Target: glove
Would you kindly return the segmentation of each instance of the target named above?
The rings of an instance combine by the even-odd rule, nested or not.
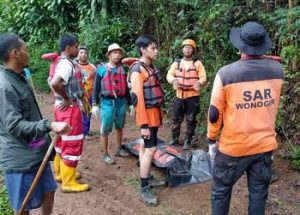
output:
[[[131,106],[130,104],[129,109],[129,114],[130,116],[134,116],[135,112],[135,110],[132,104]]]
[[[218,150],[218,142],[209,140],[208,146],[209,144],[209,149],[208,153],[210,157],[210,158],[214,159]]]
[[[93,118],[96,118],[97,120],[99,113],[99,107],[97,106],[93,106],[92,109],[92,114]]]
[[[193,85],[193,89],[196,91],[199,91],[201,88],[201,84],[198,82],[197,82]]]

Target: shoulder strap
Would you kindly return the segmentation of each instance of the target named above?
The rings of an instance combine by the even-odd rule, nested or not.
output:
[[[181,58],[176,58],[175,61],[177,64],[177,69],[179,69],[180,68]]]
[[[199,60],[195,58],[193,60],[193,64],[195,68],[196,68],[196,67],[195,63]]]
[[[151,74],[147,65],[144,63],[138,60],[139,61],[134,62],[131,66],[129,70],[130,72],[132,67],[133,68],[135,66],[141,66],[145,69],[148,74],[148,78],[149,76],[150,78]],[[128,79],[130,75],[129,73],[128,77]]]
[[[146,70],[149,75],[150,75],[149,69],[148,68],[146,64],[138,60],[139,61],[134,62],[130,67],[130,71],[132,67],[133,68],[135,66],[141,66]]]

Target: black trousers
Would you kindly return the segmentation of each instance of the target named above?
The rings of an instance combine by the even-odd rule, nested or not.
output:
[[[199,96],[193,96],[195,97],[190,97],[185,99],[181,99],[177,97],[175,97],[172,107],[172,124],[171,128],[172,132],[172,138],[173,140],[177,139],[178,140],[180,135],[180,131],[181,125],[184,119],[185,116],[186,120],[186,130],[185,139],[190,141],[195,133],[196,123],[196,117],[199,112]]]
[[[213,173],[213,179],[214,181],[211,194],[212,212],[213,215],[225,215],[229,214],[229,209],[231,197],[232,189],[233,186],[242,175],[246,172],[248,185],[249,196],[248,215],[261,215],[265,214],[265,205],[268,195],[268,191],[271,178],[272,174],[272,152],[265,153],[242,157],[232,157],[224,154],[220,152],[218,152],[215,158],[215,161]]]

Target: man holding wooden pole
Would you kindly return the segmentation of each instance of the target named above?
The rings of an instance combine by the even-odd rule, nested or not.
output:
[[[0,107],[0,166],[3,170],[7,189],[10,202],[15,212],[19,210],[24,199],[32,183],[50,144],[50,139],[48,134],[51,130],[57,133],[62,134],[68,133],[71,129],[67,123],[63,122],[51,122],[47,119],[43,119],[33,92],[29,84],[22,74],[23,69],[28,66],[29,57],[26,43],[20,37],[15,34],[9,33],[2,33],[0,36],[0,95],[1,102]],[[48,162],[35,189],[24,210],[21,214],[29,214],[29,210],[41,207],[42,213],[40,214],[46,215],[51,214],[54,201],[54,193],[57,186],[53,177],[49,163]]]

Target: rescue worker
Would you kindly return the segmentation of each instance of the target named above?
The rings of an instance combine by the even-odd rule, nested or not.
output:
[[[103,154],[103,161],[107,164],[111,165],[115,163],[115,160],[109,155],[108,150],[108,136],[112,131],[113,125],[115,126],[116,132],[116,140],[118,147],[118,149],[114,156],[123,157],[127,157],[129,154],[123,146],[122,147],[123,130],[125,124],[126,114],[126,110],[127,104],[130,104],[130,97],[128,88],[127,83],[127,75],[121,63],[121,59],[124,54],[124,51],[118,44],[114,43],[109,46],[106,55],[109,61],[107,64],[100,66],[97,70],[94,86],[92,101],[92,114],[96,117],[99,113],[99,106],[101,103],[101,122],[100,129],[101,139]]]
[[[248,215],[261,215],[265,214],[265,204],[268,197],[268,190],[272,172],[272,153],[277,147],[275,127],[275,121],[278,108],[283,80],[283,69],[280,63],[275,60],[264,57],[263,54],[269,51],[272,47],[272,43],[265,29],[261,24],[254,22],[248,22],[241,28],[232,28],[230,32],[230,41],[232,45],[241,51],[241,59],[223,67],[219,70],[215,78],[211,98],[208,116],[208,131],[207,135],[209,142],[209,153],[211,157],[215,157],[213,176],[213,183],[211,196],[212,210],[212,214],[217,215],[221,214],[224,215],[229,214],[230,203],[232,188],[239,178],[246,172],[248,182],[249,198]],[[221,130],[220,138],[217,143],[217,138]]]
[[[204,66],[200,60],[194,60],[193,57],[195,53],[196,48],[196,44],[194,40],[190,39],[187,39],[182,42],[181,48],[182,47],[183,58],[175,61],[171,66],[168,72],[167,77],[167,81],[171,84],[176,91],[176,96],[173,102],[172,109],[172,124],[171,128],[172,136],[172,140],[168,143],[171,145],[175,145],[179,143],[180,129],[185,116],[186,119],[186,124],[185,139],[183,149],[191,149],[191,144],[192,138],[195,133],[196,123],[196,117],[199,112],[199,101],[200,89],[205,85],[206,81],[206,74]]]
[[[140,129],[141,135],[144,141],[141,145],[139,153],[141,186],[140,193],[142,199],[145,204],[153,206],[158,205],[158,198],[150,191],[150,186],[157,186],[164,185],[164,182],[158,180],[152,175],[150,175],[151,164],[153,156],[156,151],[157,141],[157,134],[159,126],[162,125],[162,112],[161,107],[164,101],[164,95],[158,76],[156,68],[151,64],[158,58],[157,41],[152,36],[146,35],[142,35],[136,41],[136,46],[141,58],[130,67],[129,84],[131,88],[131,94],[132,102],[135,108],[137,125]]]
[[[1,102],[0,109],[0,164],[1,169],[4,173],[5,183],[10,202],[15,214],[20,210],[23,201],[36,175],[50,144],[50,138],[48,134],[51,130],[57,133],[66,134],[72,129],[66,122],[52,122],[47,119],[43,119],[32,89],[29,83],[22,74],[22,70],[26,67],[28,67],[29,59],[28,49],[26,44],[18,35],[10,33],[2,33],[0,36],[0,95]],[[25,207],[25,210],[20,214],[25,215],[29,215],[29,210],[41,207],[41,215],[48,215],[52,213],[54,201],[54,196],[57,186],[53,176],[49,162],[48,162],[34,191]],[[0,211],[0,215],[6,212]]]
[[[77,57],[78,53],[78,41],[76,37],[69,34],[64,34],[60,40],[61,58],[56,67],[54,76],[51,82],[51,86],[55,93],[55,117],[57,121],[67,122],[72,126],[72,131],[67,135],[61,135],[58,140],[55,147],[57,154],[54,161],[54,166],[57,178],[62,180],[61,188],[63,192],[81,192],[89,190],[89,184],[80,184],[75,180],[80,176],[76,175],[76,168],[82,153],[83,145],[83,131],[82,114],[80,108],[81,103],[80,99],[82,98],[83,92],[81,84],[82,80],[80,69],[73,59]]]
[[[78,66],[80,67],[82,75],[83,75],[83,84],[84,96],[83,98],[85,102],[84,104],[86,104],[85,108],[83,108],[83,131],[85,139],[90,139],[90,130],[91,110],[92,101],[93,85],[96,71],[96,67],[88,61],[88,50],[86,46],[80,46],[79,48],[79,52],[77,58]]]

